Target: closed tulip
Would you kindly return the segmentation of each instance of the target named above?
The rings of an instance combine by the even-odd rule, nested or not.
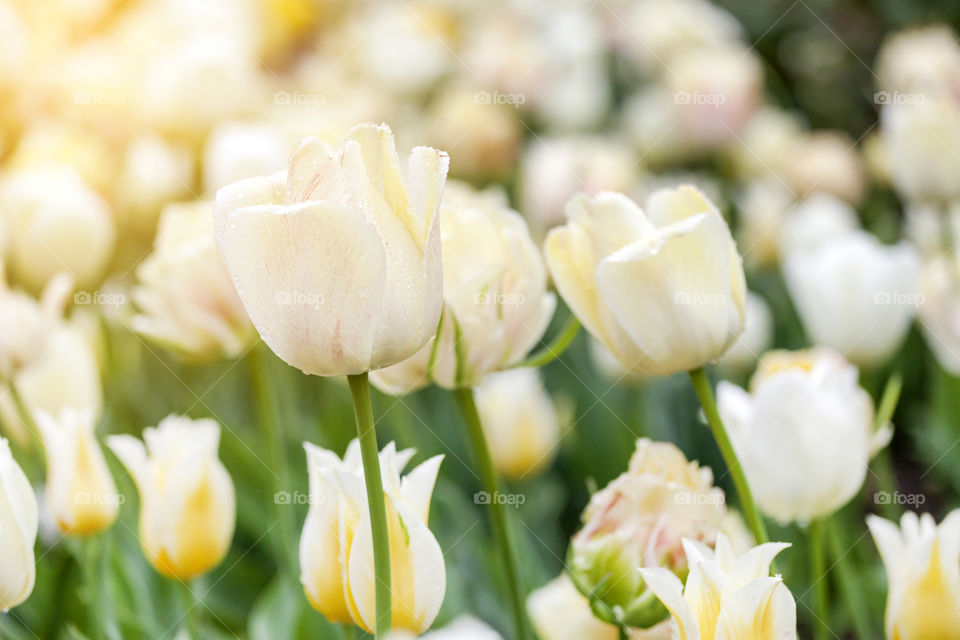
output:
[[[143,432],[144,442],[130,435],[109,436],[107,443],[127,469],[137,485],[140,496],[140,538],[142,547],[149,561],[161,575],[186,580],[207,572],[221,562],[229,547],[235,526],[235,499],[233,483],[226,469],[217,457],[220,432],[220,426],[211,419],[192,420],[185,417],[171,415]]]
[[[751,391],[723,381],[717,387],[718,408],[760,509],[783,524],[793,521],[805,522],[830,515],[846,503],[860,490],[865,478],[870,457],[889,440],[891,433],[888,425],[874,432],[872,399],[858,384],[858,370],[838,353],[825,348],[799,352],[772,351],[764,355],[751,382]]]
[[[886,617],[886,637],[890,640],[955,640],[960,638],[960,510],[953,510],[938,526],[930,514],[904,513],[899,529],[895,523],[872,515],[867,517],[867,522],[886,569],[888,586]]]
[[[256,336],[254,330],[218,253],[212,234],[211,204],[199,202],[187,204],[171,204],[164,208],[153,252],[137,267],[138,286],[133,290],[133,298],[141,312],[131,320],[133,328],[142,335],[190,359],[201,360],[219,357],[238,357],[248,348]]]
[[[330,621],[343,624],[354,623],[372,633],[376,628],[375,584],[372,533],[364,482],[359,441],[353,440],[341,460],[335,453],[305,442],[310,483],[310,507],[300,542],[301,580],[310,603]],[[427,523],[431,498],[442,456],[431,458],[401,477],[400,473],[416,452],[410,449],[399,452],[391,442],[380,452],[390,545],[392,600],[392,627],[420,634],[429,628],[439,612],[447,586],[443,554]]]
[[[439,206],[449,162],[446,153],[420,146],[411,151],[406,179],[402,175],[392,132],[386,125],[361,125],[351,130],[341,144],[332,148],[314,137],[303,140],[292,154],[286,174],[244,180],[219,190],[214,213],[216,237],[222,257],[246,309],[262,338],[281,359],[309,374],[330,376],[356,374],[395,364],[413,355],[435,334],[442,307]]]
[[[809,251],[798,251],[789,256],[785,263],[785,275],[790,293],[809,336],[814,343],[843,351],[850,360],[862,366],[877,366],[883,364],[901,343],[919,304],[918,286],[920,263],[916,250],[906,242],[892,247],[884,245],[867,232],[855,231],[822,242]]]
[[[55,416],[41,411],[36,414],[36,421],[43,443],[47,460],[46,504],[62,533],[80,536],[94,534],[111,526],[117,514],[119,499],[114,482],[94,433],[96,415],[92,410],[67,408]]]
[[[435,338],[410,359],[377,372],[372,377],[374,384],[386,391],[396,393],[411,391],[432,381],[446,388],[475,387],[486,374],[506,368],[522,359],[538,342],[547,328],[555,307],[555,296],[547,291],[547,274],[540,252],[532,240],[523,218],[508,207],[503,193],[495,191],[478,192],[461,183],[450,183],[444,195],[440,215],[443,275],[444,314]]]
[[[741,333],[744,321],[746,290],[741,260],[726,223],[713,205],[695,188],[684,186],[674,189],[664,189],[651,194],[645,212],[623,194],[605,192],[592,198],[576,195],[567,205],[568,224],[549,233],[545,247],[546,261],[560,294],[590,333],[607,347],[628,369],[641,374],[664,375],[695,369],[719,358]]]
[[[674,573],[661,568],[639,570],[651,589],[669,610],[675,623],[674,640],[796,640],[796,601],[780,577],[769,577],[770,565],[775,556],[790,545],[783,543],[768,543],[757,546],[740,555],[735,552],[726,537],[721,534],[717,536],[716,551],[694,540],[684,539],[683,544],[691,568],[684,585]]]
[[[23,602],[33,590],[35,577],[34,545],[38,529],[38,510],[33,490],[27,478],[12,456],[7,440],[0,437],[0,546],[3,550],[3,561],[0,565],[0,611],[5,611]]]

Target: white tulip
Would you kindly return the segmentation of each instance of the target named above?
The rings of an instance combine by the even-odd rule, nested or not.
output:
[[[776,237],[781,258],[785,260],[793,254],[814,250],[830,239],[843,236],[860,228],[856,211],[847,203],[834,196],[824,193],[817,193],[807,197],[788,210],[783,218]]]
[[[549,233],[545,247],[547,263],[559,292],[584,326],[630,369],[643,374],[664,375],[694,369],[719,358],[743,330],[746,290],[742,264],[726,223],[714,206],[696,189],[686,186],[658,191],[648,199],[646,213],[624,195],[604,192],[595,197],[575,196],[567,206],[568,224]]]
[[[949,26],[942,24],[933,24],[894,34],[885,40],[878,55],[876,66],[880,89],[892,95],[875,94],[876,101],[882,104],[893,102],[893,93],[905,94],[901,100],[916,99],[916,95],[932,90],[955,90],[960,88],[960,49],[957,45],[956,36]]]
[[[507,206],[503,192],[496,191],[477,192],[462,183],[447,184],[440,212],[443,277],[444,313],[436,336],[411,358],[373,374],[372,381],[386,392],[403,393],[424,386],[432,381],[446,388],[475,387],[486,374],[506,368],[522,359],[538,342],[548,326],[555,307],[555,296],[547,290],[547,274],[540,252],[532,240],[523,218]]]
[[[954,251],[951,255],[938,257],[926,264],[921,277],[919,319],[927,344],[941,366],[953,375],[960,375],[960,253]]]
[[[40,291],[53,276],[62,271],[67,270],[81,288],[97,284],[113,255],[115,235],[114,221],[108,205],[101,196],[87,186],[73,169],[57,168],[16,172],[8,175],[0,189],[0,205],[8,217],[12,233],[9,261],[13,278],[33,291]]]
[[[301,580],[310,603],[331,622],[346,624],[354,623],[372,633],[376,627],[374,562],[371,525],[365,488],[359,441],[353,440],[341,460],[335,453],[305,442],[310,483],[310,506],[300,543]],[[427,523],[432,494],[442,456],[431,458],[401,477],[400,473],[415,453],[412,449],[397,451],[392,442],[380,452],[390,543],[393,627],[419,633],[428,629],[438,614],[446,590],[446,576],[443,554]]]
[[[527,609],[537,635],[543,640],[617,640],[620,632],[616,626],[604,622],[594,616],[590,608],[589,601],[575,587],[568,575],[564,573],[530,594],[527,601]],[[669,621],[665,621],[648,630],[630,629],[628,636],[629,640],[670,640],[672,634]]]
[[[960,171],[960,160],[955,152],[960,144],[960,106],[952,96],[941,93],[929,93],[915,100],[889,104],[883,107],[881,114],[882,137],[889,154],[891,179],[897,191],[909,200],[932,200],[947,201],[960,196],[960,185],[955,177]]]
[[[726,370],[741,371],[748,371],[757,361],[760,356],[769,349],[773,342],[773,319],[771,311],[765,300],[758,295],[748,291],[747,297],[744,330],[737,340],[718,361],[718,365]]]
[[[64,274],[59,274],[48,283],[40,302],[24,293],[10,289],[0,281],[0,380],[9,382],[36,363],[46,349],[51,333],[58,325],[73,280]]]
[[[309,374],[329,376],[360,373],[394,364],[411,356],[435,334],[442,307],[442,280],[440,252],[439,206],[449,162],[446,153],[420,146],[411,151],[407,179],[403,178],[392,132],[387,126],[362,125],[352,129],[342,144],[331,148],[316,138],[306,138],[294,151],[286,174],[244,180],[219,190],[215,210],[215,235],[225,264],[248,313],[262,338],[281,359]]]
[[[900,525],[872,515],[867,516],[867,523],[886,569],[888,586],[886,617],[886,635],[889,640],[944,640],[960,638],[960,510],[953,510],[938,526],[929,513],[919,515],[908,511],[902,516]]]
[[[640,569],[643,578],[671,613],[674,623],[674,640],[699,640],[703,639],[732,640],[796,640],[796,601],[780,577],[769,577],[770,565],[775,555],[791,545],[784,543],[768,543],[757,546],[738,557],[725,536],[719,534],[715,551],[696,540],[684,539],[683,545],[691,566],[685,586],[675,574],[665,569]]]
[[[3,550],[3,561],[0,565],[0,611],[5,611],[23,602],[33,590],[35,578],[35,566],[34,547],[38,529],[39,515],[33,489],[25,475],[12,456],[8,442],[0,437],[0,546]]]
[[[47,468],[46,505],[61,531],[67,534],[82,536],[93,534],[109,527],[117,515],[119,500],[116,488],[94,431],[96,414],[88,409],[65,408],[55,416],[43,411],[36,412],[35,416],[46,454]]]
[[[283,169],[287,161],[289,149],[285,137],[271,127],[260,124],[233,122],[225,122],[215,127],[210,133],[205,146],[203,157],[203,183],[205,192],[212,193],[222,187],[246,178],[272,174]]]
[[[163,211],[153,251],[136,269],[138,284],[133,291],[133,298],[141,312],[130,321],[136,332],[191,358],[202,359],[223,356],[232,358],[240,356],[255,339],[255,332],[218,253],[213,237],[212,204],[198,202],[185,204],[169,204]]]
[[[832,514],[858,493],[864,481],[870,456],[890,439],[891,431],[887,424],[874,433],[872,400],[867,392],[857,385],[858,370],[839,354],[828,349],[795,352],[772,351],[763,356],[751,382],[751,392],[722,380],[717,387],[718,408],[760,509],[782,523],[797,521],[803,523]]]
[[[555,456],[561,433],[560,417],[554,401],[544,387],[537,369],[529,368],[520,368],[488,375],[475,389],[477,407],[495,466],[507,477],[521,479],[537,473],[550,464]]]
[[[193,160],[188,149],[176,145],[158,136],[139,136],[129,143],[124,153],[119,174],[113,186],[117,212],[126,228],[142,233],[148,232],[152,235],[156,225],[157,216],[166,202],[188,198],[192,192],[193,176]]]
[[[127,469],[137,485],[140,496],[140,541],[147,558],[157,571],[166,576],[186,580],[207,572],[221,562],[229,548],[235,526],[236,506],[233,482],[217,455],[221,427],[212,419],[191,420],[185,417],[170,415],[155,427],[145,428],[142,441],[130,435],[115,435],[108,438],[107,443]]]
[[[884,245],[867,232],[855,231],[823,242],[813,250],[796,252],[786,258],[784,273],[791,296],[812,342],[840,350],[853,362],[867,366],[876,366],[885,362],[900,345],[920,302],[918,287],[920,263],[917,251],[906,242],[892,247]]]
[[[833,130],[818,130],[801,135],[777,168],[781,178],[799,198],[819,191],[831,194],[850,202],[856,202],[861,199],[865,186],[864,171],[856,150],[856,142],[844,132]]]

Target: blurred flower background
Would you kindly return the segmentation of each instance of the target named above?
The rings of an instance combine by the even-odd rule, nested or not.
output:
[[[960,542],[952,510],[960,505],[960,5],[951,2],[671,0],[0,0],[0,425],[9,445],[0,442],[0,634],[5,638],[351,638],[350,620],[372,629],[373,596],[356,565],[332,586],[324,567],[341,564],[365,504],[351,490],[360,475],[351,395],[342,379],[303,375],[327,371],[344,353],[309,353],[296,323],[275,333],[277,306],[311,317],[332,301],[311,289],[271,290],[272,307],[252,308],[250,278],[287,276],[231,253],[275,232],[266,225],[237,228],[232,209],[261,206],[297,211],[298,166],[316,167],[358,122],[388,123],[350,134],[395,136],[403,168],[414,145],[433,146],[449,155],[449,176],[439,210],[444,312],[437,337],[406,360],[375,373],[373,401],[391,517],[418,541],[403,560],[418,633],[434,622],[434,638],[514,638],[505,576],[484,514],[491,501],[505,505],[533,630],[544,640],[617,638],[615,622],[629,619],[631,638],[670,638],[667,610],[697,594],[670,581],[715,565],[724,577],[753,544],[739,512],[733,480],[683,376],[653,378],[715,360],[719,407],[774,542],[779,583],[758,564],[749,577],[767,585],[785,630],[793,596],[800,637],[941,639],[960,637],[960,620],[925,621],[915,610],[923,575],[938,575],[936,606],[960,611]],[[682,273],[669,287],[630,289],[626,271],[614,295],[582,274],[612,252],[688,215],[682,208],[721,215],[731,230],[700,241],[685,232],[663,242],[662,257]],[[486,492],[451,388],[473,387],[493,461],[506,480],[499,495]],[[380,322],[399,335],[432,323],[430,282],[415,294],[397,278],[386,285],[402,303]],[[419,149],[410,154],[410,201],[442,179],[444,156]],[[574,313],[586,329],[543,367],[499,372],[570,336]],[[688,271],[680,250],[724,258],[708,278]],[[668,318],[644,311],[658,295],[687,311]],[[416,242],[426,272],[436,260],[429,237]],[[626,227],[640,205],[655,224]],[[821,571],[808,561],[814,544],[825,548]],[[322,269],[289,259],[289,273]],[[669,323],[687,331],[660,342]],[[373,350],[367,369],[390,359]]]

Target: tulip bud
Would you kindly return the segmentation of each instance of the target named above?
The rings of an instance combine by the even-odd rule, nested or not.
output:
[[[148,559],[158,572],[168,577],[186,580],[207,572],[221,562],[230,545],[235,525],[235,499],[233,483],[226,469],[217,457],[220,427],[213,419],[192,420],[185,417],[170,415],[156,427],[145,428],[142,441],[130,435],[109,436],[107,443],[127,469],[137,486],[140,497],[140,532],[141,544]]]
[[[5,611],[23,602],[33,590],[35,575],[34,547],[38,528],[38,510],[33,490],[27,478],[12,456],[8,442],[0,437],[0,546],[3,550],[3,561],[0,565],[0,611]]]
[[[115,235],[114,220],[107,204],[100,195],[87,186],[74,170],[65,168],[15,172],[9,175],[0,188],[0,205],[10,220],[13,241],[10,250],[9,262],[14,279],[33,291],[40,291],[50,279],[61,271],[68,270],[81,287],[92,286],[99,280],[113,255]]]
[[[568,224],[549,233],[545,247],[546,261],[560,294],[585,327],[630,369],[640,374],[663,375],[695,369],[720,357],[743,330],[746,289],[742,264],[725,221],[713,205],[696,189],[685,186],[657,191],[648,200],[646,213],[623,194],[606,192],[592,198],[576,195],[567,205]]]
[[[872,515],[867,516],[867,522],[886,569],[888,585],[886,617],[886,635],[889,640],[937,640],[960,637],[960,510],[953,510],[938,526],[930,514],[904,513],[899,529],[895,523]]]
[[[131,320],[136,331],[193,359],[239,356],[251,343],[255,336],[254,330],[218,253],[213,237],[212,206],[207,203],[199,202],[188,204],[170,204],[164,209],[153,252],[137,268],[138,286],[134,289],[133,298],[142,312]]]
[[[751,392],[726,382],[720,382],[717,389],[718,408],[760,509],[783,524],[793,521],[805,522],[830,515],[853,497],[862,486],[870,457],[888,442],[892,430],[886,425],[874,433],[872,401],[868,393],[858,386],[858,370],[837,353],[825,348],[798,352],[773,351],[764,355],[751,382]]]
[[[867,366],[877,366],[884,363],[900,344],[908,329],[919,302],[918,290],[919,256],[911,245],[904,243],[894,246],[885,246],[867,232],[856,231],[823,242],[813,250],[794,252],[785,262],[785,276],[789,290],[808,334],[815,344],[828,346],[842,351],[855,363]]]
[[[431,380],[446,388],[475,387],[486,374],[503,369],[521,360],[538,342],[547,328],[555,307],[555,296],[547,291],[546,268],[522,217],[507,207],[503,194],[496,191],[476,192],[461,183],[449,183],[444,195],[440,216],[445,308],[437,336],[410,359],[374,373],[372,381],[386,392],[403,393],[424,386]]]
[[[489,375],[475,389],[477,407],[495,466],[508,478],[522,479],[537,473],[550,464],[555,456],[561,434],[560,416],[552,398],[543,386],[538,370],[531,368],[520,368]]]
[[[343,624],[355,623],[371,633],[376,630],[375,584],[372,536],[359,442],[353,440],[342,460],[332,452],[305,442],[310,480],[310,507],[300,543],[301,580],[310,603],[330,621]],[[421,633],[429,628],[439,612],[446,588],[446,576],[442,551],[427,525],[430,502],[442,455],[431,458],[400,478],[400,473],[416,452],[410,449],[399,452],[391,442],[380,452],[390,543],[393,628]]]
[[[83,536],[97,533],[109,527],[117,515],[119,500],[116,487],[94,433],[95,413],[89,409],[65,408],[56,417],[42,410],[35,415],[47,458],[46,503],[61,531],[67,534]]]
[[[683,545],[691,570],[684,585],[674,573],[662,568],[639,569],[643,578],[669,611],[675,622],[675,640],[698,640],[704,638],[736,638],[740,640],[767,638],[774,640],[796,640],[796,601],[780,577],[769,577],[770,565],[775,556],[790,545],[785,543],[768,543],[757,546],[738,557],[725,535],[718,533],[715,550],[695,540],[683,539]]]
[[[582,517],[585,526],[572,538],[570,568],[574,582],[582,593],[600,602],[592,610],[607,623],[621,622],[633,627],[648,628],[665,619],[667,612],[647,587],[636,567],[660,567],[682,576],[686,574],[688,566],[681,540],[685,538],[700,540],[712,546],[718,532],[728,523],[723,491],[714,487],[711,470],[688,461],[675,445],[640,439],[627,471],[593,496]]]
[[[360,373],[392,365],[411,356],[434,335],[443,305],[438,211],[449,160],[445,153],[421,146],[411,151],[407,179],[403,179],[392,133],[388,126],[362,125],[351,130],[342,144],[332,149],[315,137],[303,140],[292,155],[286,175],[244,180],[219,190],[215,210],[215,234],[222,257],[246,309],[262,338],[281,359],[309,374],[330,376]]]

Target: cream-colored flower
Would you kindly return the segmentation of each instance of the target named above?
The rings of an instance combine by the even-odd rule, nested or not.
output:
[[[949,255],[939,256],[925,265],[922,273],[920,290],[921,302],[919,313],[920,326],[926,338],[927,344],[942,368],[954,375],[960,375],[960,252],[954,252]]]
[[[163,211],[153,252],[137,268],[138,285],[133,292],[133,298],[141,312],[132,319],[132,326],[138,332],[191,358],[238,357],[255,339],[255,332],[218,253],[213,236],[212,204],[204,202],[184,204],[169,204]]]
[[[885,40],[878,55],[876,66],[880,89],[888,94],[879,93],[875,95],[876,103],[887,104],[894,102],[894,94],[899,93],[896,101],[917,100],[916,96],[931,91],[960,91],[960,49],[957,45],[955,32],[946,24],[931,24],[919,28],[911,29],[894,34]]]
[[[674,617],[674,640],[796,640],[796,602],[781,578],[769,576],[770,565],[775,555],[791,545],[784,543],[765,543],[738,555],[723,534],[718,534],[715,551],[697,541],[684,539],[683,544],[691,568],[684,585],[673,572],[660,568],[639,570],[644,579]]]
[[[113,255],[115,235],[114,221],[108,205],[101,196],[87,186],[74,170],[63,167],[16,172],[8,175],[0,188],[0,206],[6,214],[12,231],[12,244],[8,258],[13,279],[33,291],[40,291],[54,275],[65,270],[73,276],[80,287],[94,286],[100,279]]]
[[[376,631],[375,580],[371,523],[366,495],[359,442],[354,439],[341,460],[335,453],[305,442],[310,483],[310,507],[300,542],[301,580],[310,603],[330,621],[345,624],[354,623],[371,632]],[[442,456],[431,458],[401,477],[401,472],[416,452],[411,449],[398,451],[391,442],[380,453],[390,544],[393,627],[419,633],[429,628],[439,612],[447,586],[443,554],[427,523],[432,494]]]
[[[568,575],[564,573],[545,585],[534,591],[528,596],[527,609],[537,635],[543,640],[618,640],[619,632],[616,626],[602,621],[594,615],[590,608],[589,601],[575,587]],[[664,621],[650,629],[629,629],[628,640],[670,640],[672,634],[669,621]]]
[[[433,381],[446,388],[473,387],[488,373],[501,370],[521,360],[538,342],[548,326],[555,307],[555,296],[547,290],[547,274],[541,255],[531,238],[524,219],[508,207],[501,191],[478,192],[461,183],[449,183],[440,210],[444,307],[443,316],[435,337],[410,359],[374,373],[371,379],[381,388],[391,393],[407,392]]]
[[[723,217],[697,189],[685,186],[656,192],[648,200],[645,212],[623,194],[602,193],[592,198],[576,195],[567,206],[568,224],[550,232],[545,245],[546,261],[560,294],[586,328],[630,369],[644,374],[663,375],[694,369],[719,358],[743,330],[746,290],[742,263]]]
[[[851,361],[864,366],[877,366],[883,364],[899,346],[906,334],[920,301],[918,290],[920,263],[917,251],[907,243],[887,247],[866,231],[853,231],[822,242],[810,251],[797,251],[788,256],[784,264],[784,275],[792,298],[812,343],[840,349]]]
[[[718,408],[760,509],[783,524],[793,521],[805,522],[830,515],[849,501],[863,485],[870,456],[889,441],[891,430],[887,424],[874,433],[872,400],[867,392],[858,386],[858,370],[838,353],[826,348],[795,352],[773,351],[764,355],[751,382],[750,392],[728,382],[720,382],[717,389]]]
[[[166,576],[186,580],[207,572],[222,561],[231,543],[235,526],[236,506],[233,482],[217,455],[221,427],[212,419],[192,420],[186,417],[171,415],[161,421],[157,427],[147,427],[143,433],[143,441],[129,435],[108,436],[107,443],[127,469],[137,485],[140,496],[140,541],[147,558],[157,571]]]
[[[89,409],[65,408],[56,416],[40,411],[35,416],[46,454],[47,469],[46,504],[61,531],[67,534],[82,536],[98,533],[112,524],[118,512],[119,496],[94,432],[96,414]]]
[[[60,274],[52,279],[46,286],[42,298],[38,301],[23,292],[10,289],[0,281],[0,380],[9,382],[32,365],[43,355],[52,331],[56,328],[60,319],[72,281],[68,275]]]
[[[582,516],[584,527],[572,538],[570,570],[578,587],[585,593],[592,593],[610,610],[616,611],[623,621],[630,626],[649,628],[666,617],[666,612],[646,586],[636,567],[663,567],[680,575],[686,574],[688,563],[681,540],[689,538],[713,545],[718,533],[729,525],[723,490],[714,486],[711,470],[689,461],[675,445],[640,439],[630,462],[628,470],[592,497]]]
[[[0,565],[0,611],[5,611],[23,602],[33,590],[35,578],[35,564],[34,549],[38,528],[39,516],[33,489],[25,475],[11,454],[8,442],[0,437],[0,546],[3,550],[3,561]]]
[[[844,132],[831,130],[817,130],[806,134],[800,138],[778,168],[781,178],[799,198],[819,191],[831,194],[850,202],[858,202],[863,195],[865,184],[864,172],[860,158],[856,151],[856,142]]]
[[[392,132],[386,125],[367,125],[354,127],[341,144],[332,148],[315,138],[306,138],[294,151],[286,174],[244,180],[219,190],[215,210],[215,233],[221,254],[246,309],[262,338],[281,359],[309,374],[332,376],[365,372],[394,364],[411,356],[434,335],[442,308],[439,207],[449,161],[446,153],[420,146],[411,151],[406,181],[402,175]]]
[[[960,144],[960,105],[952,95],[940,93],[921,94],[918,99],[885,105],[881,113],[881,122],[883,141],[888,153],[891,177],[894,186],[901,195],[910,200],[950,200],[960,196],[960,187],[955,179],[960,167],[960,158],[953,152]]]
[[[495,466],[507,477],[521,479],[538,473],[551,463],[556,454],[561,434],[560,416],[556,405],[544,387],[537,369],[529,368],[520,368],[488,375],[475,389],[477,407]]]
[[[122,159],[119,175],[114,178],[113,193],[120,223],[124,229],[139,234],[152,235],[156,228],[157,218],[164,204],[170,201],[188,198],[192,191],[194,169],[192,157],[187,149],[158,136],[148,135],[134,138],[127,146]]]
[[[953,510],[937,525],[930,513],[919,515],[908,511],[902,517],[899,529],[893,522],[871,515],[867,516],[867,523],[886,569],[888,586],[886,617],[886,635],[889,640],[955,640],[960,637],[960,510]]]

